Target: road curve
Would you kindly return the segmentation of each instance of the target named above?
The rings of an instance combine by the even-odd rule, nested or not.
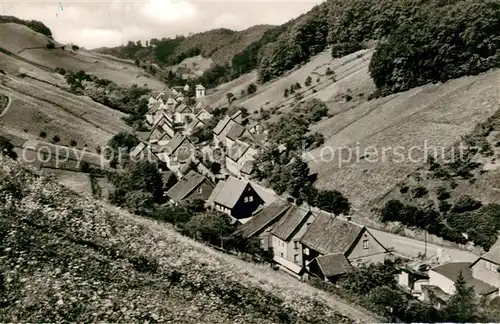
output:
[[[408,257],[415,258],[419,253],[424,254],[425,250],[427,250],[427,258],[441,254],[443,260],[457,262],[474,262],[479,256],[472,252],[451,247],[446,247],[431,243],[427,243],[427,249],[425,246],[425,242],[411,238],[402,236],[371,228],[370,231],[381,244],[388,248],[393,248],[395,253]]]

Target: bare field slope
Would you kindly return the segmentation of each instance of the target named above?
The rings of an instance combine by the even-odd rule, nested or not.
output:
[[[351,201],[358,206],[367,206],[384,195],[424,163],[424,148],[435,148],[439,151],[448,147],[473,130],[476,124],[484,121],[499,109],[500,87],[500,70],[495,70],[478,76],[461,78],[444,84],[428,85],[384,98],[362,103],[323,122],[312,129],[325,134],[326,141],[323,150],[317,149],[307,155],[312,172],[318,172],[318,187],[337,189],[347,194]],[[339,147],[351,147],[352,158],[342,155],[349,162],[339,163]],[[382,153],[386,149],[385,159]],[[403,159],[397,154],[404,154]],[[321,154],[326,158],[321,160]]]
[[[4,293],[7,301],[0,316],[0,321],[90,321],[121,322],[230,323],[355,323],[381,321],[361,309],[355,308],[327,293],[311,287],[283,273],[274,271],[268,266],[245,262],[233,256],[219,252],[178,234],[168,225],[129,214],[100,202],[77,195],[44,178],[21,169],[13,161],[0,161],[0,177],[7,188],[19,188],[14,206],[0,220],[0,241],[5,248],[5,254],[0,263],[0,270],[6,281]],[[10,201],[11,194],[6,190],[0,191],[0,199]],[[0,211],[8,206],[0,206]]]
[[[59,136],[61,145],[70,145],[71,141],[75,141],[80,149],[86,145],[92,150],[97,146],[104,146],[110,138],[117,133],[129,129],[122,119],[125,114],[95,102],[87,97],[77,96],[50,85],[32,80],[23,80],[6,76],[2,76],[0,86],[0,93],[9,96],[12,100],[10,108],[0,120],[0,127],[4,131],[26,139],[39,139],[43,131],[47,140],[52,140],[54,136]]]
[[[325,146],[305,155],[313,173],[318,173],[317,187],[339,190],[346,194],[355,207],[367,207],[389,192],[396,185],[422,165],[408,161],[409,150],[416,145],[411,154],[415,160],[421,160],[424,143],[431,147],[446,148],[471,131],[475,125],[485,120],[500,108],[500,71],[496,70],[476,76],[466,77],[440,84],[431,84],[368,102],[367,98],[376,88],[369,74],[368,67],[373,50],[364,50],[334,60],[328,51],[318,55],[302,66],[293,70],[283,77],[260,86],[254,96],[240,98],[240,92],[257,79],[256,74],[248,74],[218,87],[217,91],[207,96],[204,100],[213,107],[227,105],[226,93],[230,92],[240,99],[235,101],[250,111],[278,107],[282,113],[291,111],[290,104],[295,100],[292,96],[284,97],[284,90],[297,82],[301,83],[301,89],[295,92],[301,94],[305,100],[315,98],[326,102],[331,117],[311,126],[311,131],[325,135]],[[375,156],[367,161],[357,155],[364,155],[364,148],[370,146],[380,154],[385,147],[388,162],[371,163]],[[390,152],[400,146],[407,157],[405,163],[393,163],[394,155]],[[340,147],[352,147],[350,159],[339,167]],[[328,66],[334,73],[334,78],[324,75]],[[304,82],[309,75],[313,81],[309,87],[305,87]],[[326,158],[321,161],[321,154]],[[279,118],[275,114],[272,119]]]
[[[121,85],[130,86],[133,84],[141,85],[146,84],[153,89],[160,89],[165,88],[165,85],[157,79],[146,73],[142,69],[137,67],[131,62],[124,60],[120,60],[82,49],[77,51],[73,51],[70,46],[65,46],[64,50],[60,48],[63,44],[55,43],[57,49],[47,49],[46,46],[49,42],[54,42],[47,37],[34,31],[23,25],[11,23],[2,23],[0,26],[0,47],[24,59],[52,70],[58,67],[73,71],[83,70],[104,79],[108,79]],[[19,64],[19,67],[26,67],[19,63],[12,60],[11,64]]]

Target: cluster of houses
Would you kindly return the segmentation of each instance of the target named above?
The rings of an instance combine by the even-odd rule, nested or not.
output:
[[[252,181],[255,159],[260,149],[266,145],[267,133],[266,127],[258,122],[248,122],[241,110],[221,119],[213,130],[213,143],[195,144],[188,137],[196,128],[205,125],[213,117],[209,109],[199,102],[189,107],[185,102],[185,94],[190,90],[187,86],[181,89],[173,89],[168,94],[163,92],[149,99],[149,110],[146,118],[150,129],[145,140],[130,152],[132,158],[145,153],[155,157],[167,180],[173,172],[179,180],[171,187],[166,189],[165,196],[174,204],[192,200],[204,200],[207,208],[227,214],[238,227],[238,231],[243,237],[259,239],[261,249],[272,253],[274,260],[281,269],[298,278],[316,276],[328,282],[334,282],[361,264],[382,262],[388,258],[394,258],[393,254],[379,242],[367,227],[353,222],[351,218],[333,214],[311,207],[299,206],[274,194],[271,190],[264,188]],[[478,295],[490,297],[499,296],[500,276],[500,242],[473,263],[455,262],[442,263],[432,268],[422,268],[422,262],[415,264],[408,262],[402,267],[397,279],[401,285],[420,299],[439,307],[454,293],[454,283],[461,271],[468,285],[472,286]],[[197,97],[204,96],[204,87],[196,87]],[[215,171],[209,164],[218,161],[221,169]]]

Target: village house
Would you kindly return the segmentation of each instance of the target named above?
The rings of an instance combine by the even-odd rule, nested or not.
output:
[[[226,136],[227,134],[236,123],[232,118],[226,115],[223,119],[219,121],[219,122],[213,130],[214,137],[214,141],[215,145],[219,145],[220,142],[222,145],[226,145]]]
[[[160,153],[157,154],[161,161],[165,162],[168,168],[173,171],[179,176],[183,176],[180,173],[180,169],[187,163],[191,162],[191,158],[196,152],[196,147],[185,135],[177,134],[170,140],[166,146],[162,147]]]
[[[226,140],[225,145],[228,150],[230,150],[235,141],[241,137],[246,130],[245,127],[237,123],[235,123],[231,128],[226,135]]]
[[[192,108],[183,103],[176,108],[175,117],[175,121],[180,123],[187,124],[191,123],[195,118],[195,115]]]
[[[320,211],[299,242],[303,245],[303,252],[304,264],[309,272],[319,276],[327,281],[333,281],[348,270],[347,264],[356,266],[367,263],[383,262],[388,255],[388,251],[370,232],[366,227],[352,222],[348,219],[333,215],[324,211]]]
[[[255,161],[253,160],[247,160],[243,165],[240,170],[240,174],[242,178],[248,181],[249,181],[254,177],[255,173]]]
[[[154,117],[153,124],[150,134],[148,137],[148,141],[151,143],[155,143],[162,139],[169,139],[174,138],[175,132],[174,124],[172,118],[168,114],[163,111],[157,113]]]
[[[249,161],[254,161],[258,151],[246,143],[238,140],[237,139],[227,152],[225,160],[226,164],[226,169],[232,174],[237,177],[242,177],[241,171],[244,165]]]
[[[194,200],[207,200],[210,196],[215,186],[206,178],[202,175],[192,170],[178,181],[167,193],[167,195],[172,202],[178,203],[183,201]]]
[[[202,104],[198,109],[198,104],[195,108],[195,111],[197,111],[196,116],[200,121],[204,121],[208,120],[212,118],[212,114],[205,109]]]
[[[187,93],[190,89],[190,87],[187,83],[183,88],[184,93]]]
[[[433,304],[435,307],[439,308],[454,294],[455,290],[454,285],[461,271],[467,286],[472,287],[477,295],[489,299],[495,298],[500,295],[500,274],[498,271],[500,263],[500,245],[498,241],[489,251],[472,263],[468,262],[449,262],[430,269],[428,273],[429,277],[428,285],[422,286],[423,292],[422,299]]]
[[[301,276],[303,271],[303,251],[300,243],[300,239],[308,229],[308,226],[315,220],[315,215],[307,208],[301,206],[293,205],[277,223],[272,228],[270,232],[271,240],[271,245],[274,259],[280,266],[284,270],[295,276]]]
[[[500,271],[499,273],[500,265],[500,239],[491,247],[489,251],[477,259],[471,266],[473,277],[478,279],[490,285],[495,287],[500,288]]]
[[[264,201],[249,182],[238,179],[230,176],[224,181],[219,181],[219,182],[213,191],[206,204],[209,207],[229,215],[237,222],[244,223],[250,219],[252,215],[260,206],[264,204]]]
[[[197,99],[200,98],[205,97],[206,93],[206,89],[203,85],[199,84],[197,84],[195,89],[196,93],[196,97]]]
[[[274,224],[281,219],[281,218],[293,205],[284,199],[278,199],[267,206],[256,211],[251,219],[240,227],[237,232],[247,239],[255,237],[259,239],[260,246],[264,251],[268,251],[272,248],[272,244],[270,232]]]

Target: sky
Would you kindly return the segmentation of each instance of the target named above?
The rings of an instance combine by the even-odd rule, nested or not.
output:
[[[130,40],[140,40],[144,41],[152,38],[173,37],[177,35],[186,35],[216,28],[227,28],[237,30],[241,30],[257,24],[267,24],[276,25],[284,23],[308,11],[322,0],[277,0],[271,1],[257,0],[253,1],[231,0],[222,1],[194,0],[88,0],[84,1],[70,0],[61,0],[62,10],[58,9],[59,0],[0,0],[0,15],[12,15],[22,19],[32,19],[41,21],[51,29],[55,40],[62,43],[74,43],[89,49],[100,47],[110,47],[125,44]]]

